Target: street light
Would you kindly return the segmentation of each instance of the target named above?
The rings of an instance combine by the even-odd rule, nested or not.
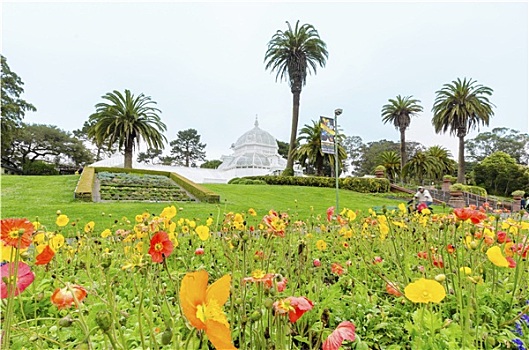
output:
[[[337,108],[334,112],[334,127],[335,131],[334,138],[334,145],[335,167],[335,175],[336,197],[336,204],[335,211],[337,216],[339,213],[339,182],[338,177],[339,177],[338,173],[339,169],[338,163],[339,159],[338,148],[338,143],[337,139],[338,135],[338,128],[337,117],[342,114],[343,110],[341,108]]]

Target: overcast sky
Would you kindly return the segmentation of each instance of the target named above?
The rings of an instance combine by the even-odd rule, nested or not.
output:
[[[496,127],[509,127],[525,133],[529,132],[528,101],[528,2],[496,3],[487,2],[329,3],[262,3],[102,2],[2,2],[2,52],[11,68],[25,82],[23,98],[35,105],[38,112],[26,114],[25,122],[51,124],[67,131],[81,128],[103,95],[113,90],[130,90],[135,94],[143,93],[157,102],[168,129],[165,134],[168,140],[174,140],[178,131],[193,128],[197,130],[206,146],[207,160],[231,154],[230,146],[241,135],[252,128],[257,114],[260,127],[282,141],[289,142],[292,96],[287,82],[276,82],[275,74],[265,70],[263,61],[268,42],[277,30],[287,30],[286,21],[313,24],[326,44],[329,54],[327,65],[309,77],[301,95],[299,128],[322,115],[333,116],[334,108],[344,108],[338,122],[345,135],[360,136],[365,143],[382,139],[399,141],[399,133],[391,124],[382,124],[380,111],[389,98],[412,95],[421,101],[425,111],[413,119],[406,140],[419,142],[426,146],[440,145],[447,147],[457,159],[457,138],[447,134],[436,135],[431,124],[431,111],[436,91],[457,78],[470,78],[494,90],[491,101],[497,106],[489,127],[481,128],[481,133]],[[477,131],[470,134],[468,138],[476,137]]]

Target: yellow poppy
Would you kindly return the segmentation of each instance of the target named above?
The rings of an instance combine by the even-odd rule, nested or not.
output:
[[[33,238],[33,242],[37,244],[40,244],[44,242],[46,235],[46,234],[41,232],[41,233],[36,234]]]
[[[106,238],[112,234],[110,230],[111,229],[106,229],[101,233],[101,237],[104,238]]]
[[[135,216],[135,221],[138,223],[140,223],[144,221],[144,217],[143,216],[138,214],[138,215]]]
[[[406,298],[410,300],[415,303],[427,303],[431,302],[435,303],[439,303],[446,297],[446,292],[443,286],[437,281],[421,278],[416,281],[411,283],[406,286],[404,290]]]
[[[323,239],[322,241],[321,239],[316,242],[316,248],[321,251],[326,250],[327,248],[327,244]]]
[[[209,217],[206,221],[206,225],[209,226],[211,226],[213,222],[214,221],[212,217]]]
[[[486,253],[487,256],[490,261],[495,265],[501,267],[508,267],[509,263],[507,259],[502,255],[501,250],[499,246],[495,246],[490,248],[489,248]]]
[[[256,216],[257,215],[256,211],[252,208],[248,209],[248,214],[252,216]]]
[[[199,225],[195,230],[195,231],[198,235],[200,239],[200,240],[205,241],[209,238],[210,234],[209,229],[210,228],[204,225]]]
[[[57,250],[58,249],[64,245],[65,241],[65,239],[63,235],[61,234],[55,234],[49,241],[49,245],[52,250],[56,252]]]
[[[231,334],[227,318],[222,308],[229,297],[230,291],[231,279],[231,275],[225,275],[208,287],[208,273],[203,270],[195,272],[187,273],[182,280],[180,290],[180,300],[183,313],[192,326],[199,330],[204,330],[209,340],[216,349],[229,350],[236,349],[232,343]]]
[[[172,219],[175,215],[176,217],[177,210],[175,206],[173,205],[174,206],[166,207],[165,207],[160,215],[160,217],[162,217],[168,220]]]
[[[67,225],[69,221],[69,219],[66,215],[62,214],[58,216],[56,220],[56,225],[60,227],[63,227]]]
[[[356,213],[352,210],[348,209],[346,213],[346,216],[349,221],[354,221],[356,218],[357,217]]]
[[[84,232],[86,233],[90,232],[94,229],[95,225],[95,222],[93,221],[91,221],[87,223],[84,228]]]
[[[472,274],[472,271],[470,267],[462,267],[458,270],[460,270],[460,272],[466,275],[467,275],[467,276]]]

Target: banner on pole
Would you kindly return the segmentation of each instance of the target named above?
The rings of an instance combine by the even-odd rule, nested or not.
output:
[[[320,116],[320,120],[321,136],[320,134],[321,142],[321,148],[323,153],[328,154],[334,154],[334,138],[335,134],[334,119],[322,116]]]

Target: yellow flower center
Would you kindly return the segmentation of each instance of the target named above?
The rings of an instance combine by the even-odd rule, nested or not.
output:
[[[262,278],[266,275],[264,271],[262,270],[257,269],[252,272],[252,277],[257,279],[261,279]]]
[[[8,234],[10,238],[14,239],[18,239],[20,235],[23,235],[25,231],[24,229],[22,229],[14,228],[10,230]]]
[[[158,251],[162,250],[163,248],[163,244],[161,243],[156,243],[155,246],[155,250]]]
[[[217,301],[213,299],[208,301],[207,304],[201,304],[197,306],[196,315],[197,318],[204,323],[208,320],[213,320],[222,324],[229,328],[229,324],[227,320],[226,316]]]

